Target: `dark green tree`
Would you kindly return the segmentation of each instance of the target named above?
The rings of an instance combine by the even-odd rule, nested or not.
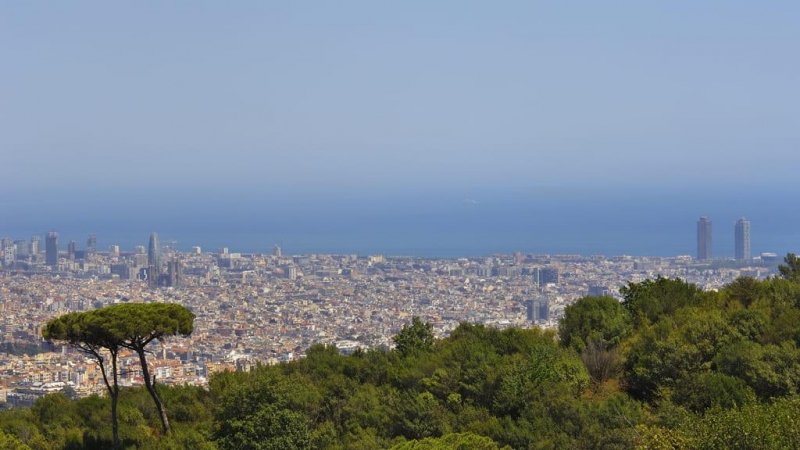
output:
[[[777,398],[771,402],[747,404],[739,408],[711,408],[704,416],[693,418],[683,423],[674,431],[683,436],[683,442],[690,445],[668,448],[691,448],[707,450],[739,449],[748,450],[781,449],[793,449],[800,448],[800,428],[797,423],[797,418],[800,413],[800,398]]]
[[[764,291],[764,287],[763,283],[751,277],[740,277],[735,280],[724,288],[723,291],[730,299],[737,302],[746,307],[748,307],[758,301],[763,295]]]
[[[624,298],[623,305],[632,315],[635,326],[639,326],[646,321],[653,323],[662,315],[671,313],[685,306],[698,305],[703,299],[703,291],[695,285],[684,281],[678,278],[671,279],[658,276],[656,280],[648,280],[638,283],[629,282],[626,286],[622,287],[620,291]]]
[[[692,411],[701,413],[711,407],[730,408],[740,407],[755,402],[756,396],[752,389],[741,379],[729,376],[716,372],[704,372],[690,375],[677,385],[673,398],[674,402]]]
[[[609,297],[584,297],[565,308],[564,316],[559,323],[559,334],[562,345],[573,348],[579,353],[583,351],[591,341],[608,348],[615,347],[630,333],[632,328],[628,311],[616,299]]]
[[[219,449],[262,449],[295,450],[312,448],[312,438],[307,422],[307,414],[313,417],[316,413],[303,413],[306,409],[299,398],[309,386],[298,383],[294,375],[284,375],[283,370],[289,371],[298,369],[300,364],[280,367],[259,366],[249,373],[233,372],[216,373],[209,381],[209,388],[216,406],[215,416],[217,423],[214,439]],[[316,399],[316,403],[321,403],[324,399]]]
[[[584,297],[565,308],[565,313],[559,324],[559,334],[562,345],[573,349],[580,353],[584,363],[595,383],[600,383],[608,379],[617,373],[621,367],[621,357],[617,346],[632,332],[631,316],[627,309],[616,299],[609,297]]]
[[[111,399],[112,431],[113,447],[119,447],[119,431],[117,409],[119,394],[117,359],[119,351],[122,347],[122,337],[109,327],[102,314],[96,311],[70,313],[51,320],[45,326],[42,331],[43,337],[49,341],[57,341],[73,347],[96,361],[101,371],[104,383]],[[109,378],[109,370],[106,366],[108,356],[110,366],[110,381]]]
[[[396,445],[390,450],[448,450],[452,449],[467,450],[500,450],[511,449],[506,446],[501,449],[499,445],[490,438],[468,432],[464,433],[453,433],[447,434],[439,438],[426,438],[422,440],[415,440]]]
[[[128,303],[111,306],[94,311],[102,320],[107,330],[117,339],[120,346],[135,351],[139,357],[144,383],[157,408],[165,436],[169,434],[171,430],[165,406],[156,389],[156,379],[155,374],[151,377],[146,358],[147,348],[149,344],[156,340],[162,340],[171,336],[189,336],[193,330],[194,313],[179,304],[153,303]]]
[[[784,259],[784,263],[778,267],[780,275],[784,278],[793,281],[800,281],[800,257],[793,253],[788,253]]]
[[[662,317],[657,323],[641,329],[634,338],[626,353],[625,367],[626,375],[626,387],[629,394],[638,399],[653,401],[680,384],[682,380],[691,374],[710,370],[718,353],[727,346],[742,340],[741,336],[720,311],[706,311],[699,308],[683,308],[672,315]]]
[[[404,325],[400,333],[393,337],[398,352],[405,357],[413,354],[422,353],[427,353],[433,350],[434,338],[432,324],[424,322],[418,317],[414,316],[410,325]]]
[[[720,372],[744,380],[762,400],[768,400],[773,398],[797,395],[800,382],[800,351],[792,341],[785,341],[780,346],[771,344],[763,346],[752,342],[740,342],[727,346],[720,351],[714,362]]]
[[[280,409],[271,404],[263,404],[255,413],[229,422],[224,434],[217,442],[219,447],[223,450],[311,450],[311,437],[303,415],[298,412],[285,409]]]
[[[0,431],[0,447],[4,450],[31,450],[31,448],[27,445],[14,436]]]

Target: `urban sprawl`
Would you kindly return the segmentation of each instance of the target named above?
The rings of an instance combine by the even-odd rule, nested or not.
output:
[[[189,338],[173,338],[153,344],[151,362],[158,383],[203,385],[216,370],[247,370],[255,364],[272,364],[301,357],[314,344],[333,344],[344,354],[360,348],[392,347],[392,339],[414,315],[433,324],[436,336],[445,336],[461,322],[480,323],[496,327],[555,327],[566,306],[584,296],[608,295],[619,298],[619,287],[660,276],[679,277],[708,290],[719,288],[741,276],[763,278],[774,274],[781,259],[776,254],[749,255],[749,222],[747,229],[747,259],[710,259],[710,225],[698,223],[698,256],[663,257],[550,255],[517,253],[453,259],[318,254],[286,256],[277,245],[270,254],[238,254],[223,248],[210,254],[194,246],[190,252],[177,252],[174,245],[162,245],[154,232],[147,245],[123,252],[116,246],[98,252],[96,236],[90,235],[83,250],[71,241],[65,250],[59,249],[57,232],[47,233],[43,247],[39,236],[28,240],[3,239],[0,276],[0,372],[0,404],[7,407],[31,404],[35,399],[50,392],[65,391],[77,397],[105,391],[97,364],[72,348],[45,342],[40,335],[45,322],[67,312],[90,310],[124,302],[169,302],[184,305],[195,313],[194,331]],[[122,385],[137,385],[142,381],[137,355],[123,353],[120,357]]]

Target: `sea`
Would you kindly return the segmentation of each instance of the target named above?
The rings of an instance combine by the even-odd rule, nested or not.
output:
[[[754,256],[766,251],[780,255],[800,250],[800,195],[796,189],[680,186],[659,188],[584,186],[548,186],[425,190],[411,188],[388,191],[372,188],[337,191],[292,189],[193,189],[183,188],[33,192],[6,195],[0,204],[0,236],[24,241],[51,231],[59,232],[59,245],[63,250],[72,239],[83,249],[90,233],[96,234],[99,250],[117,244],[124,251],[147,245],[150,233],[158,232],[162,244],[170,244],[182,252],[198,245],[205,252],[214,252],[223,247],[239,253],[269,253],[278,244],[285,255],[318,254],[343,254],[457,258],[511,253],[601,255],[666,256],[695,255],[697,221],[703,215],[713,222],[713,250],[715,258],[734,256],[734,222],[741,216],[751,221],[751,249]]]

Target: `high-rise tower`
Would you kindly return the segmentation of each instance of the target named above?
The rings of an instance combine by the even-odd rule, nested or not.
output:
[[[46,264],[51,267],[56,267],[58,264],[58,233],[54,232],[49,232],[46,236],[45,248],[46,254]]]
[[[70,241],[67,248],[68,254],[68,259],[71,260],[75,260],[76,258],[77,248],[77,244],[74,240],[70,240]]]
[[[97,238],[96,234],[92,233],[87,240],[87,248],[86,250],[87,254],[93,254],[97,252]]]
[[[703,261],[712,259],[712,222],[707,217],[702,216],[697,223],[697,259]]]
[[[735,224],[735,259],[739,261],[746,261],[751,258],[750,235],[750,222],[743,217],[740,217]]]
[[[151,271],[155,270],[159,275],[161,271],[160,258],[160,247],[158,235],[154,231],[150,236],[148,248],[148,265]]]
[[[32,236],[30,246],[30,251],[31,255],[35,258],[37,257],[40,251],[40,242],[41,240],[39,236]]]

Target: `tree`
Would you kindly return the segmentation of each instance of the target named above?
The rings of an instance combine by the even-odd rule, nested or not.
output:
[[[414,316],[410,325],[404,325],[399,334],[393,337],[397,349],[403,357],[418,353],[426,353],[432,351],[434,342],[434,338],[432,330],[432,324],[423,322],[419,317]]]
[[[763,295],[765,288],[763,283],[751,277],[739,277],[724,288],[723,292],[729,296],[729,298],[739,303],[745,307],[750,307],[750,305],[755,304]]]
[[[51,320],[45,326],[42,331],[43,337],[49,341],[60,341],[77,349],[96,361],[101,371],[104,383],[111,399],[112,433],[114,447],[119,447],[119,438],[117,408],[119,394],[117,360],[118,353],[122,345],[122,339],[109,328],[105,322],[102,314],[96,311],[70,313]],[[111,372],[111,382],[106,365],[106,350],[110,356]]]
[[[630,314],[620,302],[610,297],[584,297],[565,308],[564,316],[559,322],[559,333],[561,344],[566,347],[571,347],[579,353],[594,382],[599,384],[616,374],[620,367],[620,353],[617,346],[629,335],[633,328]]]
[[[498,450],[511,449],[507,446],[501,449],[497,443],[490,438],[482,436],[469,432],[463,433],[453,433],[447,434],[439,438],[426,438],[422,440],[414,440],[395,445],[391,450],[445,450],[449,449],[470,450]]]
[[[733,343],[720,351],[714,362],[720,372],[744,380],[762,400],[768,400],[773,398],[796,395],[798,391],[797,387],[800,382],[800,367],[797,363],[800,358],[800,349],[791,341],[785,341],[780,346],[771,344],[762,346],[756,343],[746,341]]]
[[[635,335],[627,349],[625,361],[626,377],[626,390],[635,398],[650,401],[656,400],[685,381],[686,377],[694,373],[705,372],[720,364],[714,362],[719,352],[730,345],[739,346],[742,337],[720,311],[706,311],[699,308],[682,308],[671,315],[662,317],[657,323],[642,329]]]
[[[594,383],[599,384],[618,375],[622,367],[621,353],[618,347],[609,347],[601,342],[591,340],[587,346],[581,353],[581,359]]]
[[[146,358],[147,346],[156,339],[160,341],[170,336],[188,336],[193,332],[194,313],[179,304],[153,303],[129,303],[110,306],[94,312],[101,317],[106,328],[118,341],[120,346],[136,352],[140,361],[144,383],[156,406],[161,421],[164,434],[169,435],[171,430],[165,407],[156,389],[156,378],[155,374],[151,377]]]
[[[793,281],[800,281],[800,257],[793,253],[788,253],[784,259],[784,263],[778,267],[781,277]]]
[[[309,416],[317,416],[316,412],[303,414],[306,408],[295,400],[308,389],[308,385],[298,383],[296,374],[290,376],[284,375],[283,370],[297,370],[300,364],[281,367],[258,366],[251,372],[226,372],[214,373],[209,382],[209,390],[215,404],[215,417],[216,421],[215,440],[217,447],[223,450],[234,449],[273,450],[312,449],[311,433],[308,428]],[[315,401],[320,404],[323,399],[319,398]]]
[[[692,411],[701,413],[710,408],[717,407],[728,409],[743,406],[754,402],[756,398],[755,393],[742,379],[715,372],[693,373],[677,385],[673,398],[675,403],[685,407]]]
[[[678,278],[670,279],[659,276],[655,281],[649,279],[639,283],[629,282],[627,286],[621,287],[620,292],[624,298],[622,305],[631,313],[635,326],[639,326],[645,322],[655,322],[660,316],[671,313],[685,306],[691,306],[699,304],[703,298],[703,291],[695,285],[684,281]]]
[[[628,335],[632,328],[628,311],[616,299],[609,297],[584,297],[565,308],[564,315],[559,324],[559,334],[562,345],[573,348],[580,354],[592,341],[606,348],[616,347]]]
[[[1,431],[0,432],[0,448],[4,450],[30,450],[31,448],[27,445],[14,436]]]
[[[272,404],[263,404],[254,414],[229,421],[226,425],[225,434],[216,442],[222,450],[305,450],[311,449],[311,436],[305,422],[305,418],[301,413],[287,409],[280,409]]]

